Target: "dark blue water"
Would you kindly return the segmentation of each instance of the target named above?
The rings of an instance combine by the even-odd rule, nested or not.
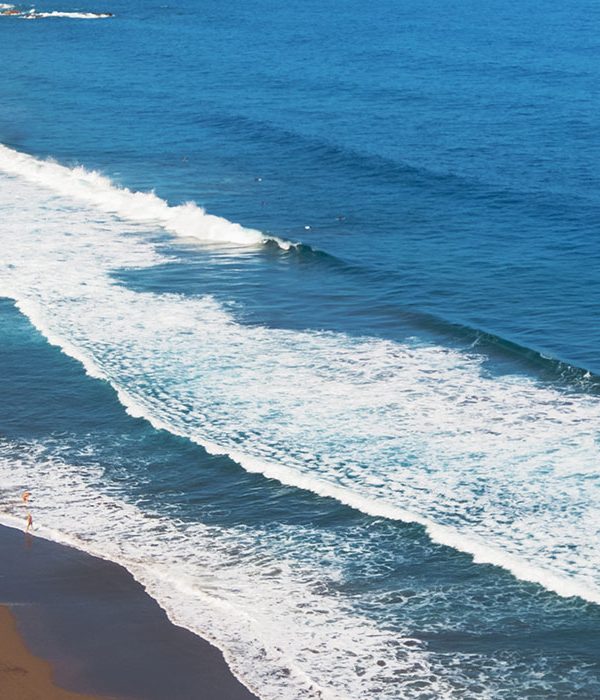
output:
[[[578,3],[574,7],[549,9],[538,2],[506,8],[504,4],[450,3],[422,8],[421,3],[380,3],[375,9],[348,2],[341,12],[326,3],[304,3],[296,8],[244,3],[223,10],[218,2],[183,7],[145,3],[143,9],[115,3],[115,22],[21,22],[7,17],[2,27],[5,60],[0,117],[4,144],[100,169],[136,190],[152,188],[172,202],[192,199],[223,216],[263,230],[298,239],[358,265],[381,270],[387,277],[386,291],[397,306],[429,311],[441,319],[478,328],[597,372],[598,284],[598,134],[594,126],[599,100],[595,54],[594,3]]]
[[[315,3],[162,3],[48,3],[37,3],[37,11],[113,12],[111,19],[0,17],[0,144],[0,208],[3,214],[0,294],[20,303],[2,302],[1,429],[6,489],[23,487],[33,474],[42,493],[61,493],[54,508],[42,506],[48,533],[125,562],[179,622],[193,592],[209,609],[214,597],[226,601],[228,612],[196,613],[185,624],[212,637],[235,659],[234,669],[264,697],[491,697],[597,697],[598,522],[598,390],[600,330],[600,161],[597,5],[579,0],[563,8],[540,3]],[[34,160],[15,171],[18,153],[102,172],[117,186],[154,193],[173,206],[192,201],[219,217],[301,245],[284,250],[272,241],[259,247],[204,246],[114,206],[98,208],[58,182],[66,169],[38,175]],[[71,522],[71,491],[99,515],[89,526]],[[132,541],[119,529],[105,536],[113,510],[131,523]]]

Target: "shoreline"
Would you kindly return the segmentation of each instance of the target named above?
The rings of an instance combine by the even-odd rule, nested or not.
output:
[[[18,632],[16,619],[9,607],[0,605],[0,696],[14,700],[117,700],[106,697],[93,696],[70,692],[59,687],[54,683],[52,667],[50,663],[32,654],[27,647],[22,637]]]
[[[3,667],[32,669],[43,680],[46,667],[46,681],[54,691],[27,691],[22,684],[18,693],[6,696],[19,700],[149,700],[259,700],[233,674],[219,649],[195,634],[172,623],[164,611],[127,570],[117,564],[90,555],[77,549],[0,525],[0,550],[3,556],[0,577],[0,671]],[[5,656],[6,642],[14,638],[27,650],[18,663]],[[24,674],[17,672],[10,681],[18,684]],[[11,637],[11,619],[15,620]]]

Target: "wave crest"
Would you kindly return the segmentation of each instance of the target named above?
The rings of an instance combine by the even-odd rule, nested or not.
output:
[[[194,238],[204,243],[223,244],[233,244],[239,246],[258,246],[274,240],[285,251],[293,245],[279,238],[266,236],[261,232],[208,213],[194,202],[173,206],[153,192],[140,192],[117,186],[108,177],[80,166],[70,168],[51,160],[42,160],[0,145],[0,169],[8,174],[19,176],[52,191],[94,206],[104,211],[135,222],[154,224],[179,237]]]

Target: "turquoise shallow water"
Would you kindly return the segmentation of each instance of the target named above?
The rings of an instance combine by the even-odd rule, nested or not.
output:
[[[12,495],[34,482],[40,532],[124,563],[178,622],[212,638],[226,653],[235,672],[264,698],[596,697],[600,694],[597,623],[598,583],[598,295],[599,291],[597,77],[594,5],[582,2],[551,9],[531,1],[509,9],[504,4],[380,5],[306,3],[294,8],[259,2],[223,8],[219,3],[167,4],[112,2],[110,19],[0,17],[0,39],[7,70],[0,75],[0,223],[1,373],[0,449],[4,519],[21,517]],[[37,4],[38,11],[104,11],[87,1],[76,6]]]

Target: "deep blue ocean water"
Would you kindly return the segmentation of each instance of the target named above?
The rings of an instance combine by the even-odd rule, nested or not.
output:
[[[581,0],[559,7],[541,3],[306,2],[294,7],[260,0],[244,3],[46,2],[35,4],[38,13],[71,12],[71,16],[0,17],[0,332],[0,482],[3,520],[18,523],[20,489],[31,488],[39,533],[119,561],[129,568],[177,622],[216,641],[241,679],[264,698],[596,698],[600,696],[599,628],[600,286],[600,174],[598,6]],[[110,19],[84,18],[86,12],[112,12]]]

